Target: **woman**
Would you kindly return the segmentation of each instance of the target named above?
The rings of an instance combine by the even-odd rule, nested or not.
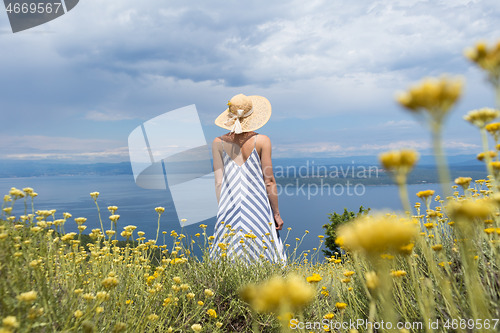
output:
[[[214,237],[210,254],[212,258],[223,256],[242,258],[247,261],[268,260],[272,262],[286,263],[286,256],[279,233],[284,223],[279,212],[276,182],[273,174],[271,156],[271,142],[267,136],[258,134],[254,131],[263,126],[269,119],[271,115],[271,106],[268,100],[261,96],[247,96],[240,94],[233,97],[228,103],[228,107],[215,121],[215,125],[231,131],[214,139],[212,147],[215,178],[215,185],[218,204],[217,222],[214,231]]]

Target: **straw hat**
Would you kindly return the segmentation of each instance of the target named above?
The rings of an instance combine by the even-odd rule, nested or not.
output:
[[[237,134],[247,132],[253,131],[263,126],[270,119],[271,113],[271,103],[264,97],[255,95],[251,96],[246,96],[242,94],[239,94],[232,97],[228,104],[229,107],[221,114],[216,118],[215,123],[218,126],[231,131]]]

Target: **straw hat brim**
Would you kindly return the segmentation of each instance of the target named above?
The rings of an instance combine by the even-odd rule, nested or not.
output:
[[[252,101],[252,106],[253,112],[248,116],[240,119],[241,126],[242,128],[242,132],[248,132],[256,130],[260,128],[266,124],[269,120],[271,116],[271,104],[266,98],[261,96],[254,95],[252,96],[248,96]],[[225,122],[231,118],[229,108],[228,108],[216,118],[215,123],[218,126],[225,129],[230,130],[232,129],[232,124],[231,126],[225,125]]]

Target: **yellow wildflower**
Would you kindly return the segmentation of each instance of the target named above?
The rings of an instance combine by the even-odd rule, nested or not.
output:
[[[476,44],[476,46],[471,48],[467,48],[464,53],[467,58],[475,63],[484,70],[488,73],[488,77],[491,83],[497,86],[500,84],[500,43],[498,43],[492,47],[489,48],[484,42],[480,42]]]
[[[105,291],[101,291],[97,292],[96,296],[97,300],[102,301],[100,302],[108,300],[110,297],[109,293],[108,293]]]
[[[35,301],[37,297],[37,292],[35,291],[30,291],[28,292],[22,293],[19,295],[17,297],[18,300],[27,303],[31,303]]]
[[[116,206],[108,206],[107,208],[111,213],[112,214],[116,213],[114,212],[119,208]]]
[[[103,279],[101,283],[106,289],[110,289],[115,287],[118,285],[119,281],[114,275],[114,273],[110,273],[107,278]]]
[[[6,328],[10,329],[14,329],[19,327],[19,322],[18,322],[16,317],[14,316],[8,316],[2,319],[2,325]]]
[[[486,125],[485,128],[493,137],[496,143],[497,142],[498,142],[500,138],[500,122],[494,122],[496,123],[491,123]]]
[[[249,284],[240,291],[240,295],[244,301],[248,302],[257,312],[269,312],[280,313],[283,309],[294,310],[300,309],[307,304],[314,298],[315,292],[313,288],[296,275],[289,275],[286,279],[280,276],[276,276],[257,285]]]
[[[401,184],[405,183],[407,174],[411,171],[418,160],[419,156],[417,152],[413,150],[394,150],[392,151],[386,152],[379,155],[379,159],[383,167],[390,172],[393,173],[393,176],[396,183]]]
[[[464,190],[468,188],[472,179],[471,177],[459,177],[454,180],[455,184],[460,185]]]
[[[206,313],[212,318],[217,318],[217,314],[215,310],[213,309],[208,309]]]
[[[447,209],[452,219],[457,220],[463,218],[470,219],[479,218],[484,220],[490,216],[495,210],[495,206],[490,198],[484,198],[482,199],[472,200],[454,201],[447,205]]]
[[[443,248],[442,244],[437,244],[430,247],[432,248],[432,249],[437,252],[441,251]]]
[[[120,215],[114,214],[110,216],[109,215],[109,219],[113,222],[119,221],[118,220],[120,217]]]
[[[342,302],[338,302],[334,305],[338,308],[336,309],[342,310],[346,308],[347,306],[347,304]]]
[[[407,275],[406,271],[402,270],[392,270],[390,274],[392,275],[390,276],[397,277],[402,277]]]
[[[147,316],[147,319],[150,321],[156,321],[159,317],[159,316],[155,314],[151,314]]]
[[[379,283],[379,279],[377,275],[374,271],[370,271],[370,272],[365,273],[366,285],[369,289],[375,289],[378,287]]]
[[[322,317],[325,319],[333,319],[334,317],[334,313],[330,313],[332,312],[326,314]]]
[[[448,78],[443,76],[440,78],[426,78],[417,84],[413,86],[406,92],[399,93],[396,98],[401,105],[413,112],[418,112],[425,110],[432,121],[436,124],[440,124],[449,111],[461,95],[463,86],[463,79],[459,78]]]
[[[214,292],[210,289],[205,289],[204,292],[205,296],[208,297],[212,297],[214,296]]]
[[[427,199],[425,198],[432,197],[434,195],[435,191],[433,190],[426,190],[424,191],[420,191],[416,193],[417,196],[422,199]]]
[[[373,253],[378,254],[394,251],[403,254],[407,253],[400,248],[410,243],[417,233],[416,225],[413,222],[406,219],[400,219],[394,215],[386,216],[388,215],[380,213],[373,216],[362,216],[357,218],[351,223],[339,227],[338,232],[339,237],[335,240],[337,244],[348,249],[356,251],[362,251],[369,254]]]
[[[193,324],[191,327],[191,329],[195,332],[201,332],[202,330],[202,326],[199,324]]]
[[[491,160],[497,156],[497,152],[495,151],[488,151],[487,153],[490,160]],[[478,154],[476,158],[480,161],[486,160],[485,159],[486,155],[485,154],[485,152],[482,152]]]
[[[80,225],[81,224],[85,223],[87,219],[88,218],[82,217],[77,217],[79,218],[75,218],[75,222]]]
[[[465,116],[464,117],[465,120],[476,126],[480,128],[485,128],[486,124],[492,121],[500,116],[500,111],[494,109],[488,108],[484,108],[480,109],[471,111]]]
[[[430,222],[429,223],[425,223],[424,226],[428,229],[432,229],[434,227],[434,223]]]
[[[486,228],[485,230],[484,228],[484,232],[489,235],[489,234],[493,234],[491,233],[495,232],[495,228]]]
[[[346,277],[349,277],[355,274],[355,272],[353,271],[346,271],[342,274]]]
[[[313,273],[315,274],[312,274],[312,276],[307,277],[306,280],[308,283],[315,283],[321,281],[322,279],[321,275],[320,275],[316,273]]]

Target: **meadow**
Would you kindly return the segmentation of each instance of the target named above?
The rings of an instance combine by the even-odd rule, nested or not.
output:
[[[484,149],[478,155],[489,175],[486,179],[473,179],[465,175],[454,180],[456,185],[449,187],[450,177],[441,141],[442,126],[462,92],[462,79],[443,76],[438,78],[426,78],[398,96],[398,101],[404,108],[426,119],[432,136],[443,196],[435,196],[432,190],[418,192],[419,202],[410,203],[407,187],[408,176],[418,161],[417,151],[399,150],[381,154],[380,163],[398,186],[404,213],[370,211],[339,227],[336,242],[343,250],[323,262],[313,260],[323,254],[324,236],[305,233],[302,238],[286,239],[288,258],[286,265],[265,260],[249,264],[240,258],[231,258],[225,255],[226,246],[235,230],[228,226],[228,242],[211,245],[213,238],[204,224],[196,235],[185,235],[182,230],[160,231],[160,221],[165,209],[157,206],[158,226],[156,234],[146,235],[132,225],[120,226],[119,208],[115,206],[99,207],[99,192],[90,193],[99,212],[100,227],[87,232],[86,218],[55,210],[39,210],[35,208],[37,194],[33,188],[11,189],[4,197],[0,221],[0,332],[373,332],[500,332],[500,260],[498,255],[500,240],[500,163],[498,156],[500,133],[499,110],[487,108],[470,111],[465,118],[481,134]],[[500,43],[490,47],[482,42],[466,50],[466,56],[483,70],[494,87],[500,106]],[[304,237],[317,237],[318,246],[308,251],[296,251]],[[208,259],[209,246],[219,246],[223,252],[217,260]],[[24,215],[12,215],[14,205],[24,205]],[[246,234],[241,243],[266,241]],[[79,232],[65,232],[65,224],[76,223]],[[172,247],[165,246],[167,236],[175,239]],[[192,254],[199,247],[204,255],[200,259]],[[494,151],[489,148],[489,140],[495,141]],[[119,242],[118,235],[127,240]]]

